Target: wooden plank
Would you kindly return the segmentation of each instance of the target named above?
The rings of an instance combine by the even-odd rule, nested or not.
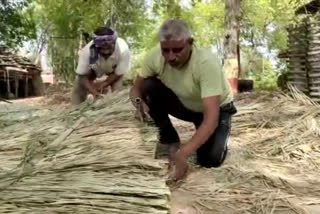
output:
[[[312,77],[320,77],[320,73],[309,73],[309,76]]]
[[[309,65],[309,70],[310,72],[314,72],[315,73],[320,72],[320,63],[316,62],[312,63],[309,63],[308,67]]]
[[[288,48],[289,51],[294,52],[302,52],[308,48],[308,44],[307,43],[305,44],[298,43],[296,44],[292,43],[292,41],[289,41]]]
[[[320,49],[320,44],[315,44],[317,45],[311,45],[309,46],[309,50],[308,51],[310,52],[315,51],[319,51]]]
[[[289,55],[288,58],[290,61],[290,62],[295,63],[304,63],[308,60],[307,59],[306,57],[293,57]]]
[[[289,74],[288,78],[290,79],[294,79],[307,81],[308,78],[307,77],[304,73],[304,75],[301,75]]]
[[[310,92],[310,96],[319,96],[320,98],[320,92]]]
[[[320,65],[320,61],[310,59],[312,60],[308,61],[309,62],[308,65],[309,66],[315,69],[317,69]]]
[[[13,71],[18,72],[27,73],[29,72],[25,69],[20,68],[16,67],[7,66],[4,68],[8,71]]]
[[[310,55],[315,55],[320,54],[320,49],[315,49],[317,50],[314,49],[312,49],[307,52],[309,56]]]
[[[314,91],[319,91],[320,93],[320,86],[311,86],[310,89]]]
[[[307,87],[307,83],[305,82],[291,81],[287,81],[296,86],[304,87],[303,88],[307,89],[306,85]]]
[[[313,80],[311,77],[310,82],[311,85],[316,84],[320,84],[320,78],[317,80]]]
[[[307,85],[308,86],[307,82],[303,81],[295,80],[289,80],[290,83],[296,86],[299,85],[302,87],[307,89]]]
[[[312,45],[316,46],[320,45],[320,41],[311,40],[309,44],[309,45],[314,46]]]
[[[293,39],[288,39],[288,49],[303,48],[303,49],[308,47],[308,46],[310,39],[302,40],[304,41],[299,40],[296,38],[291,38]]]
[[[298,70],[292,69],[288,71],[288,74],[291,76],[295,76],[306,77],[307,72],[304,70]]]
[[[306,69],[301,69],[288,66],[289,70],[289,73],[294,74],[305,74],[306,73]],[[291,68],[293,69],[290,69]]]
[[[287,72],[290,74],[288,75],[296,74],[294,75],[299,74],[302,76],[306,76],[306,72],[292,71]]]
[[[320,29],[318,29],[313,28],[311,29],[310,29],[309,33],[308,31],[308,36],[320,36]]]
[[[294,62],[290,61],[288,64],[288,68],[292,68],[293,71],[293,69],[300,70],[305,70],[307,63],[299,62]]]
[[[306,57],[306,53],[293,53],[289,51],[288,54],[289,58],[290,57],[296,58],[294,57],[298,58],[302,58],[302,59]]]
[[[289,62],[288,67],[289,68],[291,68],[291,70],[304,70],[306,69],[306,65],[308,64],[305,63]]]
[[[289,76],[293,76],[296,75],[294,76],[306,77],[307,72],[306,71],[298,70],[289,70],[288,72]]]
[[[317,57],[309,57],[308,59],[308,63],[309,62],[311,63],[320,62],[320,59]]]
[[[308,34],[311,35],[320,35],[320,28],[310,28]]]

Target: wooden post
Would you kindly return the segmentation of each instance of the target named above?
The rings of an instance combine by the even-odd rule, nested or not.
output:
[[[7,89],[8,97],[10,100],[11,95],[10,80],[10,75],[8,69],[6,69],[7,79]]]
[[[240,56],[239,41],[239,29],[240,29],[239,25],[240,19],[240,0],[225,0],[225,22],[226,30],[224,43],[225,53],[225,66],[226,76],[230,84],[233,93],[238,93],[238,83],[240,63],[239,60]]]
[[[28,83],[28,74],[26,74],[25,83],[25,97],[28,97],[29,94],[28,93],[29,86]]]
[[[17,72],[15,72],[15,78],[14,76],[15,86],[15,98],[18,98],[18,96],[19,82]]]

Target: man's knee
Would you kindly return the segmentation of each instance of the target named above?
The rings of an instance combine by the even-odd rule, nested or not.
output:
[[[155,106],[153,105],[160,106],[161,103],[163,103],[163,99],[165,92],[165,87],[164,85],[158,78],[154,77],[149,77],[144,80],[142,86],[142,98],[149,107],[151,106],[149,105]]]
[[[73,106],[76,106],[80,104],[86,100],[87,94],[87,90],[84,86],[82,82],[82,80],[77,77],[74,83],[74,84],[72,92],[71,101]]]
[[[226,157],[228,149],[226,148],[225,150],[217,151],[214,152],[210,154],[198,154],[197,160],[199,165],[209,168],[214,167],[220,167],[224,161]]]
[[[159,89],[163,88],[164,85],[163,84],[158,78],[154,77],[149,77],[143,80],[142,89],[143,94],[149,95],[150,93],[154,94],[153,93],[159,92]]]

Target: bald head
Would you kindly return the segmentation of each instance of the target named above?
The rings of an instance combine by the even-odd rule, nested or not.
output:
[[[161,43],[163,41],[174,40],[180,40],[184,39],[185,40],[191,38],[191,33],[189,29],[187,24],[183,21],[178,19],[170,19],[166,21],[165,21],[160,28],[158,36]]]

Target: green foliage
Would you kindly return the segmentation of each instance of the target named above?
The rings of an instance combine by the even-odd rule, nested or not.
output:
[[[278,72],[275,71],[277,70],[274,70],[269,60],[263,60],[261,64],[260,71],[258,67],[257,70],[256,70],[253,78],[254,80],[255,88],[257,88],[267,90],[272,90],[277,88],[277,84]]]
[[[22,44],[22,42],[30,39],[34,39],[36,37],[35,30],[35,26],[32,15],[31,11],[26,9],[27,4],[28,5],[29,1],[19,1],[1,0],[0,3],[0,45],[5,45],[9,47],[14,48]]]
[[[44,35],[49,46],[55,71],[67,80],[72,80],[77,62],[77,52],[81,46],[81,35],[84,31],[90,34],[98,27],[105,24],[114,27],[122,38],[127,40],[132,51],[134,64],[133,71],[137,71],[140,67],[143,57],[151,48],[157,44],[157,35],[159,27],[166,19],[175,17],[183,19],[191,26],[195,40],[197,46],[221,45],[224,35],[225,0],[191,0],[189,6],[184,6],[186,1],[178,0],[84,0],[30,0],[29,12],[20,10],[24,14],[30,14],[37,22],[38,35]],[[281,70],[272,67],[268,59],[264,59],[263,55],[258,53],[258,47],[267,47],[271,50],[281,50],[287,47],[287,38],[286,27],[297,20],[294,11],[308,0],[242,0],[240,21],[241,27],[241,48],[251,61],[246,67],[243,77],[255,78],[257,87],[264,86],[271,89],[277,81],[272,82]],[[134,72],[128,76],[134,76]]]
[[[295,23],[300,18],[295,15],[296,9],[306,3],[309,0],[257,0],[253,1],[249,0],[243,0],[241,4],[242,15],[241,20],[241,48],[245,57],[250,60],[243,60],[244,74],[244,78],[251,78],[255,80],[255,87],[266,89],[273,89],[277,87],[277,81],[278,77],[284,70],[271,65],[270,60],[265,58],[264,55],[258,52],[258,47],[267,47],[269,51],[276,50],[277,51],[287,49],[287,32],[286,28],[290,25]],[[281,62],[282,67],[284,67],[285,62]]]
[[[192,9],[186,12],[183,18],[189,23],[194,33],[195,39],[198,45],[203,46],[208,46],[216,43],[223,38],[224,32],[224,1],[220,0],[210,1],[208,3],[202,2],[197,2]]]
[[[37,16],[38,28],[47,35],[47,40],[49,44],[50,52],[55,71],[62,76],[65,80],[70,81],[73,79],[77,58],[77,52],[80,47],[81,33],[85,32],[92,34],[97,27],[105,25],[110,26],[116,29],[121,37],[127,40],[131,48],[141,48],[144,43],[144,38],[147,36],[150,29],[150,20],[146,16],[144,0],[129,0],[125,1],[109,0],[92,0],[88,1],[68,0],[35,0],[35,9]]]
[[[241,4],[242,15],[241,18],[241,36],[242,40],[250,41],[252,46],[256,46],[263,45],[264,41],[267,41],[267,46],[271,49],[285,49],[287,44],[287,38],[286,27],[289,25],[294,23],[297,19],[295,12],[296,9],[308,1],[309,0],[254,0],[256,1],[248,0],[243,0]]]
[[[253,79],[255,88],[267,90],[269,90],[277,88],[277,79],[280,72],[272,66],[271,61],[267,59],[266,59],[260,54],[254,51],[253,49],[249,48],[244,48],[242,54],[241,61],[242,67],[241,65],[242,73],[242,78],[246,78]]]

